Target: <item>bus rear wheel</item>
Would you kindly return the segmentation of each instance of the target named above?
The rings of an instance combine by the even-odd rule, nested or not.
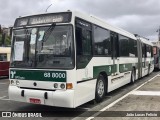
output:
[[[97,79],[96,87],[95,96],[95,100],[97,103],[101,102],[104,98],[105,97],[106,87],[105,80],[103,76],[104,75],[99,75],[99,77]]]

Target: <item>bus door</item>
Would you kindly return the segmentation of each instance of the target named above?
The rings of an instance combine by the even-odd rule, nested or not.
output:
[[[137,44],[138,58],[138,67],[137,65],[138,69],[138,78],[141,78],[142,76],[142,69],[143,65],[142,60],[142,53],[143,49],[142,51],[143,47],[142,49],[142,44],[139,38],[137,40]]]
[[[112,48],[111,46],[112,50],[112,54],[111,58],[112,56],[113,65],[112,72],[114,76],[119,74],[119,58],[118,60],[119,52],[118,54],[119,49],[119,45],[118,34],[113,32],[111,32],[111,44]]]

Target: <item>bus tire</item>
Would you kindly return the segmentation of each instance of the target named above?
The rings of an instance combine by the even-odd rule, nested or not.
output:
[[[135,71],[133,67],[131,74],[131,79],[130,83],[133,84],[134,84],[135,80]]]
[[[105,80],[103,75],[99,75],[97,79],[96,87],[95,94],[95,100],[97,103],[101,102],[104,98],[105,97],[106,87]]]

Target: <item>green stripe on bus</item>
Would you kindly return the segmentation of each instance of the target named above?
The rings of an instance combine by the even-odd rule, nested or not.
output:
[[[95,78],[100,74],[98,73],[105,72],[106,72],[109,77],[112,73],[118,72],[115,70],[117,69],[117,65],[115,64],[116,65],[112,65],[98,66],[94,66],[93,69],[93,77]],[[119,64],[119,72],[121,73],[125,72],[132,71],[132,68],[134,65],[137,70],[138,68],[138,63],[128,63],[126,64]],[[149,61],[145,61],[147,62],[142,62],[142,66],[144,69],[144,67],[149,65]],[[150,61],[153,62],[155,61]]]
[[[93,69],[93,77],[95,78],[100,74],[98,73],[105,72],[106,72],[109,77],[112,73],[118,72],[116,71],[117,67],[117,64],[113,65],[109,65],[101,66],[94,66]],[[119,72],[121,73],[125,72],[132,71],[132,66],[135,66],[137,70],[138,63],[137,65],[137,63],[133,65],[132,63],[127,63],[129,64],[119,64]]]
[[[43,81],[59,82],[66,82],[66,71],[51,71],[35,70],[19,70],[13,69],[11,70],[10,71],[10,79],[24,80]]]
[[[94,66],[93,69],[93,77],[96,78],[99,74],[101,72],[106,72],[109,77],[111,74],[116,72],[117,66],[118,65],[106,65],[104,66]]]
[[[132,63],[127,63],[129,64],[120,64],[119,67],[119,72],[121,73],[125,72],[132,71]]]

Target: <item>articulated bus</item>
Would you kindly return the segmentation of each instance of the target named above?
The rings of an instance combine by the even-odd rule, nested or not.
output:
[[[154,68],[158,70],[160,69],[160,48],[157,46],[153,46],[153,50],[154,58]]]
[[[9,76],[9,72],[10,58],[11,48],[9,47],[0,47],[0,77],[5,76]]]
[[[67,12],[52,13],[28,16],[17,18],[14,25],[13,32],[10,72],[9,99],[16,101],[53,106],[74,108],[92,100],[98,102],[102,101],[106,93],[108,93],[120,87],[129,83],[134,83],[137,79],[149,74],[154,70],[154,61],[152,49],[153,45],[146,39],[137,35],[132,34],[126,31],[108,24],[93,16],[89,16],[78,12],[67,11]]]

